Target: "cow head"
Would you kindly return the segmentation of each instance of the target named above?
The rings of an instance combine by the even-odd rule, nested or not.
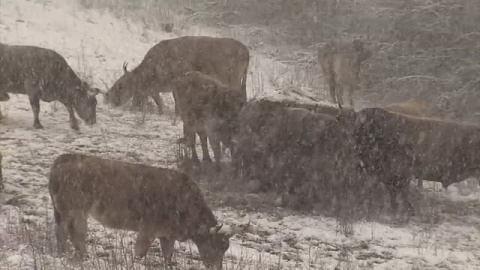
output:
[[[78,88],[74,91],[73,103],[76,111],[80,118],[84,120],[86,124],[91,125],[96,123],[96,110],[97,102],[96,95],[102,92],[98,88],[94,88],[90,87],[87,83],[82,83],[82,86]]]
[[[222,270],[223,258],[225,253],[229,247],[229,239],[235,234],[245,232],[249,228],[250,222],[247,223],[240,225],[233,225],[231,226],[220,224],[217,225],[208,229],[204,228],[201,228],[200,235],[199,239],[194,239],[198,248],[201,258],[205,266],[210,269]]]
[[[127,65],[126,61],[123,65],[123,69],[124,73],[113,85],[108,91],[105,96],[106,96],[106,101],[114,106],[119,106],[125,104],[133,95],[135,90],[134,83],[134,78],[131,72],[127,70],[128,63]]]

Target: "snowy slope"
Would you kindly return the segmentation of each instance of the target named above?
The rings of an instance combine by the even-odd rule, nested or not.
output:
[[[63,152],[78,152],[158,166],[175,167],[176,140],[181,132],[180,122],[174,123],[171,113],[172,101],[170,94],[163,94],[171,110],[164,115],[142,114],[109,107],[101,102],[97,109],[97,124],[91,127],[82,125],[79,133],[69,128],[67,111],[59,104],[42,103],[41,120],[45,130],[33,130],[32,115],[28,99],[24,96],[13,96],[9,102],[1,104],[3,113],[8,118],[0,123],[0,149],[4,156],[5,189],[0,195],[0,269],[33,269],[34,265],[42,269],[69,269],[73,268],[100,269],[133,269],[144,269],[158,266],[161,261],[157,242],[146,261],[132,261],[132,237],[136,234],[109,230],[92,221],[90,225],[89,244],[90,258],[83,264],[67,259],[55,258],[52,216],[49,196],[46,186],[49,169],[55,157]],[[267,212],[248,213],[252,220],[252,229],[248,234],[234,237],[226,258],[226,269],[480,269],[480,215],[479,210],[480,192],[473,187],[467,194],[463,194],[455,186],[450,193],[437,192],[440,199],[460,204],[460,212],[447,211],[434,221],[412,221],[408,225],[398,226],[374,222],[355,224],[355,234],[348,238],[339,233],[336,221],[330,218],[302,215],[279,209]],[[123,61],[129,61],[131,66],[138,64],[148,49],[160,40],[175,37],[171,34],[152,32],[127,19],[119,19],[105,12],[83,10],[70,0],[33,1],[21,0],[0,0],[0,42],[43,46],[57,51],[64,56],[77,73],[104,89],[119,75]],[[274,83],[285,79],[281,74],[289,68],[253,51],[248,88],[250,97],[256,96],[281,97]],[[195,249],[190,243],[184,243],[176,247],[180,267],[199,266]],[[221,221],[231,224],[238,222],[241,212],[227,208],[216,208],[215,213]],[[193,26],[185,30],[184,34],[216,35],[216,30]]]

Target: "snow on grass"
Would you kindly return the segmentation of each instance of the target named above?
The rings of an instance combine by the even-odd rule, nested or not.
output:
[[[99,101],[97,112],[97,124],[90,127],[82,124],[80,132],[70,130],[68,115],[62,104],[42,103],[40,119],[46,129],[36,131],[32,127],[32,115],[28,99],[20,95],[11,95],[11,101],[2,104],[2,112],[8,117],[0,123],[0,149],[3,154],[5,189],[0,195],[0,269],[32,269],[36,266],[45,269],[132,269],[152,269],[162,265],[159,244],[155,242],[146,260],[136,261],[132,258],[135,233],[110,230],[90,220],[88,245],[90,258],[81,264],[70,258],[56,258],[52,215],[47,185],[49,169],[56,155],[67,152],[77,152],[163,167],[175,167],[176,138],[181,134],[181,121],[174,124],[171,115],[142,114],[111,108]],[[252,223],[248,233],[233,237],[225,258],[225,269],[480,269],[480,219],[478,187],[455,185],[444,192],[426,182],[426,193],[436,194],[443,213],[432,218],[416,219],[405,225],[374,222],[360,222],[354,225],[354,234],[349,237],[343,236],[338,222],[332,218],[304,215],[278,208],[265,212],[249,213]],[[109,86],[119,75],[123,61],[129,61],[132,68],[139,63],[148,49],[161,40],[175,37],[171,34],[148,30],[127,18],[119,19],[107,12],[83,9],[70,0],[41,1],[11,0],[0,0],[0,42],[41,46],[57,50],[80,75],[102,88]],[[248,85],[249,97],[288,98],[311,102],[319,96],[309,83],[301,83],[306,76],[295,68],[252,49]],[[201,267],[195,246],[188,242],[175,245],[178,268]],[[215,208],[215,213],[220,220],[228,224],[237,224],[243,215],[229,208]],[[196,25],[184,28],[183,35],[236,35]],[[171,94],[162,95],[167,99],[167,106],[172,110]]]

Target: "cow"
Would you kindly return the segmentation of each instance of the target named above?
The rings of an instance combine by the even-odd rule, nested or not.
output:
[[[346,93],[350,107],[353,107],[353,93],[358,87],[360,69],[362,62],[368,59],[372,54],[370,49],[366,48],[364,41],[355,38],[352,43],[343,40],[331,39],[323,46],[318,51],[318,58],[323,74],[329,85],[330,96],[333,102],[341,107],[344,103],[343,98]]]
[[[237,149],[233,164],[236,173],[247,179],[257,180],[260,182],[259,191],[275,190],[296,200],[288,205],[304,209],[319,201],[327,202],[331,197],[318,195],[326,193],[332,195],[331,188],[334,186],[331,181],[337,177],[340,171],[335,168],[343,159],[344,149],[350,149],[347,145],[346,133],[342,132],[342,127],[337,120],[338,109],[320,105],[313,107],[291,102],[260,100],[249,102],[241,112],[239,133],[236,137]]]
[[[123,67],[124,73],[113,85],[108,91],[106,98],[108,102],[116,106],[124,104],[133,97],[135,103],[139,104],[149,96],[153,98],[158,107],[159,113],[163,113],[162,102],[159,92],[172,92],[171,86],[175,79],[182,76],[189,71],[198,71],[217,79],[231,88],[241,93],[245,102],[247,101],[246,83],[249,60],[249,51],[247,47],[237,40],[229,38],[218,38],[202,36],[186,36],[178,38],[161,41],[150,49],[146,54],[142,62],[132,71],[128,71],[125,63]],[[175,91],[173,94],[175,100]]]
[[[134,250],[135,257],[144,257],[155,238],[159,238],[165,263],[170,265],[174,247],[174,241],[192,240],[197,246],[202,260],[207,268],[221,269],[224,254],[229,247],[229,239],[234,233],[241,232],[248,227],[243,225],[231,226],[219,224],[204,200],[202,193],[197,184],[185,174],[174,170],[106,159],[79,154],[62,154],[56,158],[51,169],[48,187],[53,205],[57,246],[60,253],[66,252],[66,242],[69,237],[79,257],[83,259],[86,254],[87,216],[90,215],[103,225],[111,228],[138,232]]]
[[[445,188],[454,183],[462,181],[471,176],[478,176],[480,172],[480,126],[445,121],[427,118],[420,118],[392,112],[381,108],[366,108],[357,113],[351,125],[354,129],[353,133],[356,140],[356,152],[364,171],[369,175],[383,182],[390,193],[392,210],[396,211],[398,207],[396,200],[399,193],[403,196],[404,205],[410,214],[413,214],[413,208],[408,199],[407,189],[410,178],[424,179],[441,183]]]
[[[417,117],[424,117],[428,116],[428,112],[426,108],[419,102],[412,98],[408,100],[403,102],[392,103],[385,106],[384,108],[390,111],[404,114]]]
[[[61,55],[54,51],[49,49],[34,46],[12,45],[0,44],[0,94],[4,100],[8,98],[8,93],[23,94],[28,95],[32,109],[34,118],[33,126],[37,129],[43,128],[39,120],[40,104],[40,100],[47,102],[58,101],[65,105],[68,111],[70,119],[70,125],[72,129],[78,130],[79,126],[74,111],[84,120],[86,124],[91,125],[96,122],[96,109],[97,101],[95,96],[100,93],[99,89],[91,87],[79,78]]]
[[[256,164],[262,158],[262,154],[259,148],[261,144],[265,142],[265,138],[275,124],[281,122],[283,115],[284,108],[303,108],[318,113],[333,115],[338,114],[339,110],[332,106],[317,104],[308,104],[285,100],[277,101],[264,99],[258,100],[250,100],[247,104],[241,111],[239,117],[239,131],[235,138],[237,144],[236,152],[232,161],[235,169],[237,173],[245,174],[244,177],[250,178],[250,168],[259,168]]]
[[[244,98],[240,92],[232,89],[215,78],[197,71],[189,71],[184,76],[177,79],[174,85],[174,90],[176,94],[176,102],[179,113],[184,125],[184,131],[187,144],[191,149],[193,161],[198,163],[199,161],[195,148],[195,135],[199,134],[202,147],[204,161],[211,161],[208,151],[207,138],[208,136],[218,166],[221,158],[220,142],[223,142],[226,146],[232,150],[233,146],[232,137],[238,130],[238,116],[244,104]]]

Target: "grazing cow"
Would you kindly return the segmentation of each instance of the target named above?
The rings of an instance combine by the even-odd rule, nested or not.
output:
[[[341,127],[330,107],[319,106],[310,108],[314,111],[303,108],[303,104],[296,104],[288,102],[279,102],[264,100],[259,100],[248,103],[241,112],[239,132],[237,138],[237,149],[233,164],[237,173],[241,173],[243,178],[254,179],[260,181],[260,190],[269,190],[273,188],[277,191],[288,194],[296,200],[295,205],[304,208],[320,200],[328,201],[325,195],[322,199],[317,195],[326,192],[327,187],[332,187],[331,181],[337,173],[334,165],[343,160],[340,156],[344,151],[340,148],[347,144],[344,133],[340,132]]]
[[[333,106],[305,104],[289,101],[275,101],[264,99],[249,101],[245,107],[241,110],[239,118],[239,131],[235,139],[238,144],[235,155],[233,159],[234,167],[237,171],[247,174],[245,177],[249,177],[249,168],[256,168],[256,162],[262,158],[259,149],[260,145],[265,141],[264,139],[270,131],[272,125],[280,122],[285,108],[303,108],[318,113],[331,115],[335,115],[339,112],[338,108],[332,107]]]
[[[187,36],[173,39],[161,41],[149,50],[140,64],[130,72],[124,64],[124,75],[116,81],[107,94],[107,101],[116,106],[124,104],[133,96],[137,103],[151,96],[159,108],[159,112],[162,113],[162,102],[159,92],[165,92],[172,91],[171,87],[174,80],[189,71],[198,71],[215,78],[242,94],[246,103],[247,98],[246,93],[246,82],[249,59],[249,52],[246,46],[236,40],[229,38],[219,38],[200,36]]]
[[[231,136],[237,132],[237,121],[240,111],[244,104],[244,99],[240,92],[232,89],[213,77],[209,76],[197,71],[190,71],[176,81],[174,88],[178,110],[184,124],[184,131],[188,146],[192,149],[192,158],[195,162],[199,162],[195,147],[195,133],[199,134],[202,147],[204,161],[211,161],[208,151],[207,140],[208,135],[217,164],[221,158],[220,141],[232,150],[233,144]]]
[[[362,110],[357,114],[354,129],[356,141],[357,154],[363,165],[364,170],[370,175],[384,182],[391,195],[391,207],[395,212],[398,206],[396,200],[399,193],[403,194],[404,204],[408,209],[414,210],[408,201],[406,191],[409,181],[413,177],[442,183],[445,188],[454,183],[462,181],[471,176],[478,176],[480,172],[480,126],[470,125],[433,119],[412,117],[404,114],[395,113],[381,108],[367,108]]]
[[[170,263],[175,241],[184,241],[191,239],[197,246],[202,260],[207,268],[221,269],[224,254],[229,247],[229,239],[234,233],[240,231],[241,226],[232,228],[218,224],[212,212],[207,205],[197,184],[185,174],[173,170],[100,158],[77,154],[64,154],[57,157],[50,172],[49,189],[53,204],[56,227],[57,246],[60,252],[65,252],[68,234],[79,256],[83,258],[86,254],[87,217],[89,214],[102,224],[111,228],[138,232],[135,248],[135,256],[144,257],[155,238],[159,238],[166,264]]]
[[[12,93],[28,95],[34,116],[34,128],[42,128],[39,118],[40,106],[40,100],[47,102],[51,102],[57,100],[65,105],[69,113],[71,129],[79,130],[78,122],[75,116],[74,109],[85,122],[90,125],[96,123],[96,109],[97,101],[95,96],[100,92],[97,88],[92,88],[78,77],[68,64],[64,58],[53,50],[32,46],[20,46],[0,44],[0,96],[5,100],[8,96],[7,92]]]
[[[385,110],[386,109],[393,112],[400,113],[416,117],[426,117],[428,113],[426,108],[419,102],[412,98],[408,100],[403,102],[393,103],[390,104],[385,106]]]
[[[348,101],[351,107],[353,107],[353,92],[358,88],[359,75],[361,63],[366,60],[371,56],[371,50],[366,49],[363,41],[356,39],[351,43],[341,40],[329,40],[318,52],[318,58],[324,77],[328,81],[330,94],[332,101],[340,106],[344,104],[343,100],[344,94],[347,94]]]

